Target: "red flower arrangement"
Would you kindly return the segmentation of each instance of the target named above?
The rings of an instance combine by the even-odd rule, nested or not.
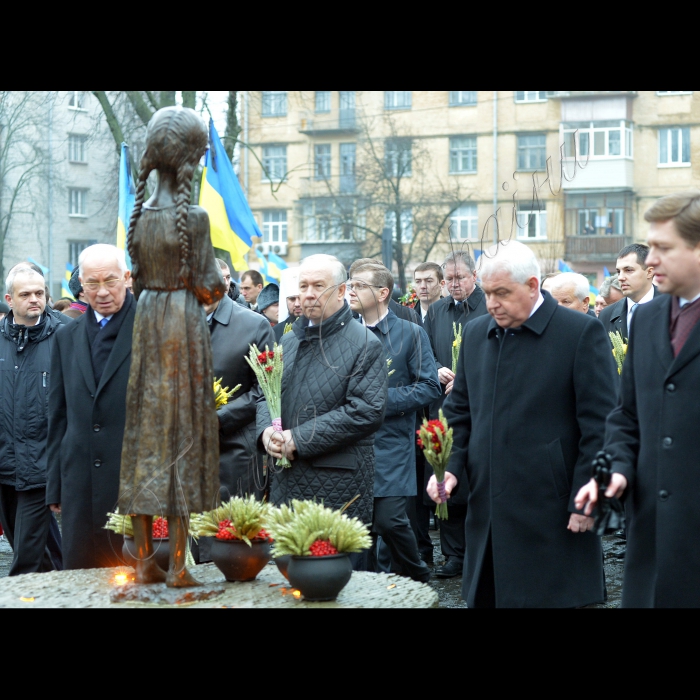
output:
[[[443,413],[440,408],[439,418],[428,421],[424,419],[420,429],[416,431],[418,435],[417,444],[423,451],[425,458],[433,468],[438,484],[438,490],[441,500],[436,509],[436,517],[447,520],[447,499],[444,485],[445,471],[448,463],[453,441],[453,429],[449,427]]]
[[[152,529],[152,533],[153,538],[164,539],[169,538],[168,525],[167,520],[161,517],[156,517],[153,521]]]
[[[214,536],[220,540],[228,540],[241,539],[237,533],[235,527],[229,519],[225,519],[219,522],[218,533]],[[262,541],[273,542],[272,538],[267,531],[263,528],[255,536],[250,539],[253,541]]]

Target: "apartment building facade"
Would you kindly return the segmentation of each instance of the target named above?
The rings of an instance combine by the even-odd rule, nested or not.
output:
[[[450,249],[465,247],[478,252],[496,240],[517,239],[531,246],[547,272],[554,270],[562,259],[597,285],[602,279],[604,266],[613,271],[617,252],[627,243],[646,239],[644,212],[655,199],[671,192],[700,186],[700,101],[693,91],[260,91],[245,94],[242,125],[250,151],[241,158],[241,179],[263,235],[259,248],[282,255],[292,265],[313,252],[331,252],[347,262],[363,254],[379,254],[381,232],[387,227],[400,237],[408,271],[424,259],[441,260]]]

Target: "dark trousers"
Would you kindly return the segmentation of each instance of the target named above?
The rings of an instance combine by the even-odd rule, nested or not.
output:
[[[429,528],[431,509],[425,502],[425,492],[427,484],[425,465],[425,460],[422,450],[416,449],[416,496],[408,498],[407,513],[416,538],[421,556],[433,560],[433,547],[429,532]]]
[[[47,542],[51,520],[51,512],[46,504],[46,489],[42,487],[25,491],[18,491],[12,486],[0,484],[0,521],[6,536],[13,550],[13,561],[9,572],[10,576],[36,572],[46,572],[55,569],[47,548]]]
[[[421,579],[429,573],[429,568],[420,558],[417,542],[406,513],[406,507],[407,497],[375,497],[374,502],[374,515],[372,529],[374,544],[370,551],[370,570],[378,571],[376,539],[379,535],[388,547],[391,554],[392,565],[399,572],[412,578]]]
[[[441,550],[444,556],[450,558],[454,557],[459,561],[463,561],[466,549],[465,538],[465,525],[467,509],[466,505],[453,505],[448,502],[448,519],[439,521]]]

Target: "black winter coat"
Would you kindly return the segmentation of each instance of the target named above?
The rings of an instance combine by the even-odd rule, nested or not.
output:
[[[346,301],[343,308],[321,324],[309,328],[307,318],[302,316],[293,324],[293,331],[282,336],[284,365],[282,385],[282,429],[290,429],[297,449],[296,457],[288,469],[277,468],[272,480],[271,501],[276,504],[287,503],[293,499],[318,499],[336,510],[359,494],[360,498],[345,512],[370,524],[373,513],[374,455],[374,434],[382,423],[386,409],[388,374],[383,346],[371,332],[354,320]],[[257,423],[258,439],[272,423],[265,400],[258,402]]]
[[[126,414],[126,394],[130,368],[132,340],[136,303],[132,294],[127,293],[125,315],[99,383],[95,383],[86,323],[95,318],[88,312],[58,330],[52,355],[49,406],[47,504],[60,503],[62,507],[62,527],[64,568],[71,569],[116,566],[122,563],[121,550],[124,538],[104,528],[108,512],[113,511],[118,501],[122,446]]]
[[[558,305],[546,291],[542,306],[518,329],[500,329],[489,315],[466,324],[463,344],[470,352],[460,354],[454,388],[443,410],[454,431],[454,446],[448,469],[459,478],[458,490],[468,490],[465,569],[462,594],[472,607],[488,541],[491,536],[497,607],[578,607],[603,600],[602,542],[592,532],[574,533],[567,528],[577,490],[591,478],[591,462],[603,443],[606,416],[615,406],[609,387],[615,380],[614,362],[601,323],[587,315]]]
[[[235,495],[261,494],[264,479],[262,471],[262,454],[258,453],[256,434],[256,419],[257,381],[254,373],[244,358],[248,356],[250,344],[255,344],[263,352],[267,344],[272,350],[275,340],[269,321],[260,315],[245,308],[225,296],[221,300],[213,316],[211,337],[214,377],[223,379],[223,386],[231,389],[241,383],[240,388],[226,404],[217,411],[219,422],[221,499],[226,500]]]
[[[629,481],[624,497],[628,519],[628,537],[622,593],[622,607],[700,607],[700,548],[697,543],[700,526],[700,511],[697,504],[700,482],[697,436],[700,416],[700,323],[695,326],[677,357],[673,357],[669,328],[672,296],[660,295],[634,312],[634,326],[622,372],[620,403],[607,420],[605,448],[613,457],[613,470],[622,473]]]
[[[55,334],[61,322],[46,312],[35,326],[24,326],[13,324],[14,317],[11,311],[0,323],[0,399],[2,406],[0,417],[0,483],[12,486],[19,492],[46,486],[49,380],[51,375],[51,357]]]

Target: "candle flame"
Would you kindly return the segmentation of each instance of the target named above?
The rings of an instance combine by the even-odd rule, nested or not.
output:
[[[396,587],[396,584],[389,584],[391,585],[387,586],[387,590],[390,590]]]
[[[301,596],[301,591],[294,589],[292,593],[294,598],[298,600]]]
[[[114,576],[114,582],[119,585],[123,584],[127,582],[127,575],[123,573],[119,573]]]
[[[20,597],[20,600],[24,602],[33,602],[35,601],[35,597]]]

